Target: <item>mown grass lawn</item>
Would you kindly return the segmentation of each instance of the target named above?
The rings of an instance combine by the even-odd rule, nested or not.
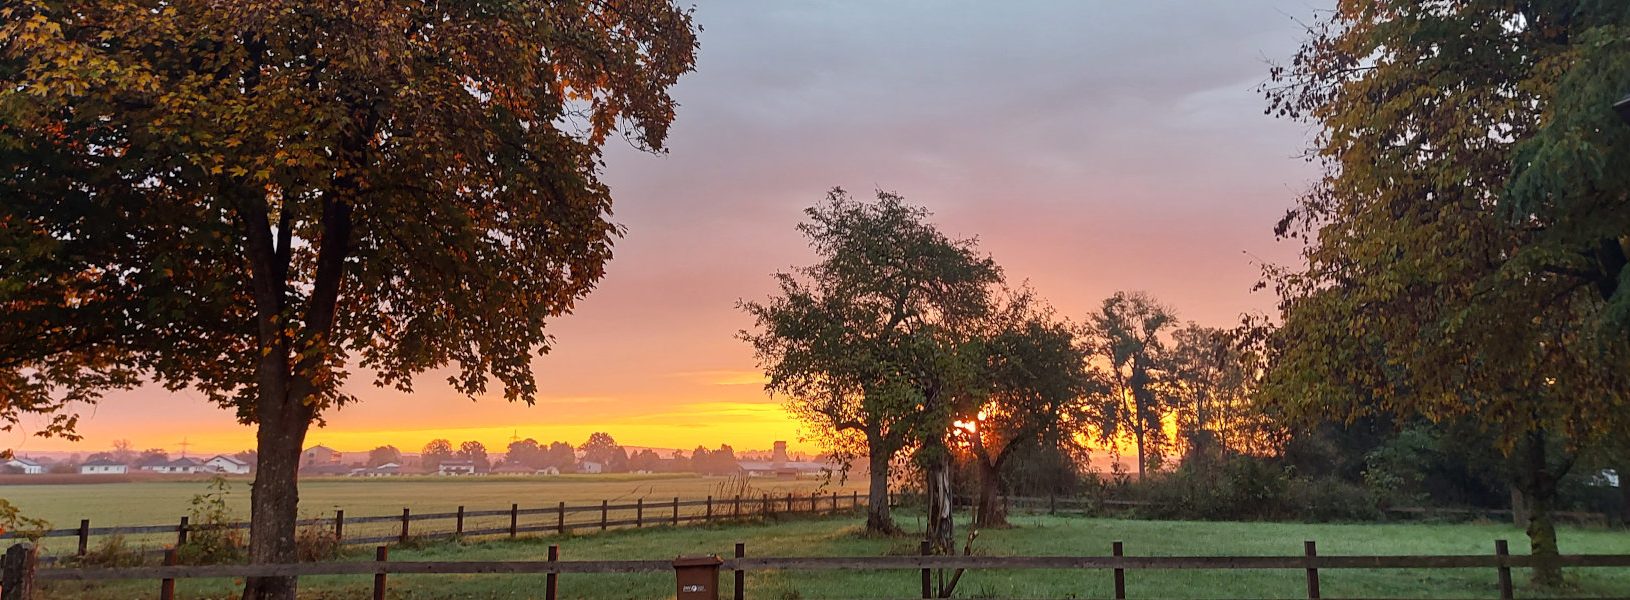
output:
[[[1128,555],[1292,555],[1301,553],[1303,539],[1317,540],[1321,555],[1492,553],[1495,538],[1510,539],[1514,554],[1527,552],[1522,532],[1504,524],[1314,524],[1151,521],[1021,515],[1010,529],[982,531],[975,552],[990,555],[1107,555],[1113,540],[1124,540]],[[749,556],[872,556],[915,553],[917,543],[914,537],[880,538],[864,536],[854,516],[753,525],[645,529],[553,538],[434,544],[420,548],[392,548],[392,560],[543,560],[549,543],[560,543],[563,560],[616,559],[669,559],[681,554],[730,554],[735,541],[745,541]],[[1496,575],[1492,569],[1448,570],[1326,570],[1321,573],[1324,597],[1497,598]],[[1303,598],[1305,577],[1301,571],[1230,571],[1135,571],[1127,573],[1128,596],[1137,598]],[[810,571],[749,573],[748,598],[916,598],[920,579],[916,571],[861,572]],[[1107,598],[1113,593],[1108,571],[989,571],[968,573],[958,586],[958,598]],[[540,598],[544,576],[460,575],[394,575],[390,597],[408,599]],[[560,584],[561,597],[599,600],[672,598],[674,593],[673,576],[665,574],[563,574]],[[1527,574],[1518,570],[1519,597],[1566,595],[1594,597],[1630,595],[1630,569],[1570,569],[1567,590],[1533,590],[1521,585]],[[1630,531],[1566,528],[1560,536],[1564,553],[1630,553]],[[66,584],[49,585],[41,598],[124,598],[153,595],[157,581],[92,588]],[[329,599],[365,597],[370,577],[313,577],[302,580],[302,597]],[[227,581],[182,581],[178,587],[181,598],[233,598],[237,588]],[[727,572],[721,579],[728,598],[731,578]],[[906,514],[902,524],[913,528],[915,519]],[[359,551],[351,560],[367,559]]]

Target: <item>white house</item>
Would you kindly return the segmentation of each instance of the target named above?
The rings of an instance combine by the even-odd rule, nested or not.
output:
[[[604,472],[604,467],[601,463],[590,461],[583,461],[578,464],[576,469],[578,473],[597,474]]]
[[[8,467],[29,475],[38,474],[44,474],[45,468],[42,464],[26,458],[14,457],[0,464],[0,466]]]
[[[244,461],[231,456],[223,455],[217,455],[203,462],[204,470],[218,473],[229,474],[248,474],[251,470],[251,465]]]
[[[438,467],[437,474],[442,475],[472,475],[476,474],[476,467],[474,461],[464,460],[449,460],[439,463]]]
[[[401,474],[401,465],[394,462],[387,462],[374,467],[368,468],[353,469],[350,475],[360,477],[382,477],[395,476]]]
[[[124,474],[128,472],[128,466],[119,462],[108,459],[92,459],[80,465],[79,470],[79,474]]]
[[[203,472],[205,470],[204,463],[195,459],[187,457],[182,457],[169,462],[165,464],[156,466],[153,470],[160,473],[179,474],[186,474]]]
[[[560,475],[560,469],[555,466],[547,466],[535,471],[535,474],[540,475]]]

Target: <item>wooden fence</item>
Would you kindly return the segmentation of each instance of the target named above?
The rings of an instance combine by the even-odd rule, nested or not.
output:
[[[720,561],[719,568],[733,572],[735,600],[744,600],[746,571],[907,570],[920,572],[919,591],[922,598],[949,598],[957,580],[964,570],[994,570],[1029,569],[1110,571],[1116,600],[1128,598],[1124,572],[1131,570],[1219,570],[1256,569],[1303,570],[1306,575],[1306,598],[1321,599],[1320,571],[1331,569],[1489,569],[1498,586],[1500,599],[1515,598],[1511,569],[1534,566],[1532,556],[1509,554],[1506,540],[1496,540],[1492,555],[1342,556],[1318,555],[1314,541],[1305,541],[1302,555],[1272,556],[1125,556],[1123,542],[1113,542],[1110,556],[929,556],[926,540],[919,556],[843,557],[747,557],[744,543],[735,543],[734,557]],[[176,578],[235,578],[259,576],[373,575],[373,598],[383,599],[389,575],[458,574],[545,575],[544,598],[556,599],[561,574],[677,572],[679,560],[560,561],[559,545],[550,545],[546,561],[389,561],[387,547],[379,546],[374,561],[247,565],[175,566],[173,549],[166,554],[166,566],[69,569],[35,569],[33,545],[22,542],[7,550],[0,576],[0,600],[29,600],[36,581],[74,581],[158,579],[161,600],[172,600]],[[1564,567],[1630,567],[1630,555],[1569,555],[1558,558]],[[949,584],[934,585],[934,571],[956,571]],[[712,572],[712,585],[718,586],[717,572]]]
[[[1103,499],[1075,497],[1033,497],[1010,496],[1002,498],[1009,510],[1035,511],[1044,510],[1050,513],[1076,513],[1090,516],[1121,511],[1126,511],[1158,506],[1155,502],[1135,500]],[[1390,507],[1380,511],[1389,516],[1410,520],[1429,519],[1444,519],[1459,520],[1482,519],[1509,521],[1513,518],[1513,511],[1508,509],[1451,508],[1441,507]],[[1561,520],[1585,525],[1604,526],[1609,523],[1608,515],[1598,512],[1568,511],[1552,511],[1552,517]],[[975,498],[960,496],[955,499],[959,506],[970,506],[975,502]]]
[[[563,535],[575,531],[690,524],[796,515],[829,514],[864,506],[867,499],[853,490],[848,494],[813,492],[807,495],[785,494],[687,500],[679,498],[649,501],[643,498],[615,504],[608,500],[578,506],[560,502],[548,506],[522,508],[521,503],[512,503],[507,509],[467,510],[462,506],[451,512],[415,513],[404,507],[399,515],[349,516],[338,509],[331,518],[304,519],[297,522],[297,526],[326,528],[340,544],[358,545],[408,541],[414,539],[490,536],[514,537],[526,533],[552,533]],[[92,537],[119,535],[174,536],[157,542],[184,546],[192,533],[207,529],[248,529],[248,522],[205,525],[191,523],[189,517],[181,517],[176,524],[104,527],[92,527],[89,519],[80,520],[79,527],[27,533],[11,532],[0,534],[0,538],[76,538],[74,556],[84,556],[90,551]],[[42,556],[37,559],[47,563],[57,561],[61,556]],[[160,548],[148,551],[156,555],[165,551]]]

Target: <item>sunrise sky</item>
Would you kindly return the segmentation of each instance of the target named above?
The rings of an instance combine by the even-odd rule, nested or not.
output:
[[[739,298],[762,298],[772,290],[771,272],[813,261],[795,227],[803,210],[838,185],[864,196],[881,187],[931,209],[940,227],[955,236],[975,236],[1014,281],[1026,280],[1065,315],[1078,320],[1116,290],[1145,290],[1201,324],[1233,325],[1243,312],[1269,310],[1272,297],[1251,291],[1259,260],[1290,261],[1296,248],[1274,240],[1271,225],[1317,174],[1300,156],[1309,133],[1303,125],[1270,119],[1257,92],[1271,61],[1290,57],[1306,20],[1323,1],[1137,2],[1071,0],[1014,2],[697,0],[696,18],[703,28],[697,69],[674,88],[681,105],[665,157],[642,154],[617,141],[608,147],[606,175],[616,198],[615,220],[628,228],[603,283],[572,315],[551,325],[558,341],[551,355],[535,362],[542,396],[536,406],[510,405],[499,396],[472,402],[446,388],[443,374],[425,374],[413,395],[370,387],[368,373],[353,374],[353,390],[365,401],[333,413],[307,440],[354,452],[389,443],[413,452],[431,438],[476,439],[499,451],[512,435],[579,443],[592,431],[606,430],[626,445],[689,448],[701,444],[759,450],[782,438],[802,449],[798,427],[765,392],[749,348],[733,336],[751,321],[733,307]],[[174,450],[185,437],[196,454],[253,448],[253,432],[195,394],[153,388],[112,394],[79,423],[84,442],[34,438],[26,431],[0,432],[0,446],[26,452],[101,450],[115,439]]]

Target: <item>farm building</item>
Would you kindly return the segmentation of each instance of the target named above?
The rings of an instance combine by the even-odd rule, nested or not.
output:
[[[743,475],[756,478],[763,477],[790,479],[822,476],[829,466],[819,461],[793,461],[788,457],[786,441],[775,441],[770,460],[737,460],[738,467]]]
[[[577,466],[576,470],[578,473],[593,474],[598,474],[604,472],[604,467],[601,463],[590,461],[582,461]]]
[[[124,474],[128,472],[128,466],[122,463],[108,459],[92,459],[80,465],[79,470],[79,474]]]
[[[392,462],[388,462],[373,467],[365,468],[360,468],[351,470],[350,475],[360,477],[386,477],[400,475],[402,472],[402,467],[398,463]]]
[[[209,459],[203,463],[205,470],[218,473],[229,474],[248,474],[251,470],[251,465],[247,462],[231,456],[223,455],[218,455]]]
[[[26,458],[19,457],[15,457],[0,463],[0,467],[4,467],[6,470],[18,473],[32,475],[45,473],[45,467],[41,464],[37,462]]]
[[[318,445],[307,449],[302,453],[300,465],[302,470],[308,467],[323,465],[336,465],[340,463],[342,458],[340,452],[323,445]]]
[[[472,475],[477,474],[477,469],[474,461],[466,460],[450,460],[439,463],[437,470],[437,475]]]
[[[158,466],[150,470],[161,473],[176,474],[189,474],[203,472],[206,470],[203,462],[189,457],[182,457]]]
[[[506,463],[490,471],[494,474],[505,475],[536,475],[539,469],[520,464],[514,464]]]

